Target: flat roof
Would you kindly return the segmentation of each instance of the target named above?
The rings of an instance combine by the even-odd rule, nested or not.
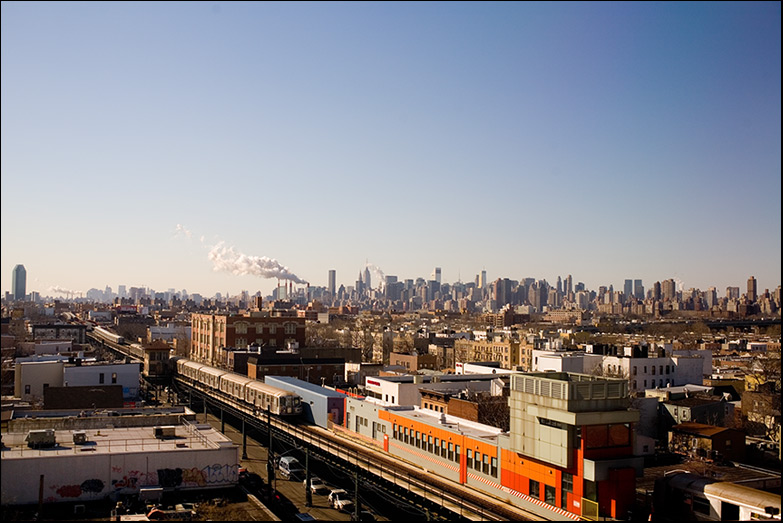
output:
[[[503,433],[502,429],[471,421],[451,415],[417,407],[407,409],[399,410],[391,408],[387,409],[394,414],[422,422],[476,439],[495,440],[497,436]]]
[[[194,412],[184,406],[172,406],[170,407],[117,408],[83,409],[60,409],[30,410],[30,408],[14,410],[11,417],[12,420],[25,419],[65,418],[72,417],[84,418],[99,417],[126,416],[149,416],[156,415],[189,414],[193,416]]]
[[[321,396],[330,397],[336,397],[343,398],[347,396],[346,394],[305,381],[293,377],[285,376],[268,375],[264,377],[265,383],[272,385],[283,383],[299,389],[311,392]],[[267,382],[271,377],[272,383]]]
[[[432,378],[435,377],[439,378],[440,382],[453,382],[476,381],[495,379],[501,377],[497,374],[441,374],[436,376],[426,375],[422,375],[416,376],[412,375],[396,376],[368,376],[368,378],[398,383],[414,383],[414,378],[421,378],[423,383],[432,383]]]
[[[27,431],[19,432],[3,432],[2,459],[28,459],[37,457],[46,458],[78,454],[86,455],[90,454],[143,453],[217,449],[230,446],[235,446],[231,440],[207,424],[185,424],[173,426],[174,436],[161,439],[155,437],[154,426],[71,430],[55,430],[56,447],[35,449],[29,448],[26,441]],[[73,432],[84,432],[87,441],[81,445],[73,442]]]

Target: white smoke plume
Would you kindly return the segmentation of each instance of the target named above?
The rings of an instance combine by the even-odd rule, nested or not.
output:
[[[80,294],[80,291],[75,291],[68,289],[63,288],[59,286],[52,286],[48,288],[49,292],[56,294],[61,294],[70,297]]]
[[[227,272],[237,275],[252,275],[267,278],[273,278],[289,280],[299,284],[309,283],[290,271],[288,267],[281,265],[277,260],[266,257],[249,256],[235,251],[233,247],[226,247],[223,241],[211,248],[208,257],[214,265],[213,270],[217,272]]]
[[[180,224],[177,224],[176,227],[175,231],[175,235],[179,235],[181,233],[185,235],[188,239],[192,239],[192,232],[189,230],[184,226]]]
[[[385,275],[383,271],[377,266],[368,262],[366,264],[366,268],[369,269],[373,279],[376,283],[376,287],[380,288],[384,285],[385,281]]]

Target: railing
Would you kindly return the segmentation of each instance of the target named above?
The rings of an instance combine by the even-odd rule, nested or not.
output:
[[[4,457],[12,457],[18,453],[22,457],[65,455],[69,454],[94,453],[99,451],[108,453],[126,451],[145,451],[162,450],[166,447],[172,448],[184,444],[191,448],[195,445],[200,444],[210,448],[218,448],[217,444],[208,440],[195,429],[185,441],[174,438],[167,439],[114,439],[97,443],[93,439],[105,437],[99,431],[85,444],[65,444],[59,443],[52,447],[46,448],[31,448],[27,446],[14,446],[3,450]]]

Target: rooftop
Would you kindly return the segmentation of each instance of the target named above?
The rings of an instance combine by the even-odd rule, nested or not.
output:
[[[443,413],[437,413],[428,409],[422,409],[417,407],[402,409],[388,409],[398,415],[433,425],[437,425],[441,428],[465,435],[475,439],[496,440],[497,436],[503,433],[501,429],[471,421],[461,418]]]
[[[180,426],[170,426],[174,435],[166,438],[156,438],[154,426],[92,429],[82,431],[66,430],[55,430],[55,438],[57,443],[54,447],[34,449],[28,447],[26,440],[27,432],[4,432],[2,439],[3,446],[1,453],[3,460],[23,458],[46,457],[79,454],[104,454],[134,452],[148,452],[182,450],[199,450],[214,449],[234,445],[231,441],[207,424],[194,424],[186,421]],[[74,443],[74,433],[84,433],[86,441],[80,444]]]
[[[734,429],[692,422],[686,422],[673,426],[671,430],[677,432],[683,432],[691,434],[702,435],[702,436],[709,437],[722,432]]]

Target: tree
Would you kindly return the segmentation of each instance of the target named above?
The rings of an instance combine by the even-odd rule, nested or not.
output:
[[[781,421],[781,359],[780,347],[776,347],[763,354],[755,355],[750,362],[746,375],[747,390],[742,394],[742,405],[744,421],[748,432],[762,435],[768,439],[776,440],[779,434],[778,432]]]

